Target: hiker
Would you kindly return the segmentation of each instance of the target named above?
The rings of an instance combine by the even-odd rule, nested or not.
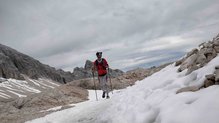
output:
[[[103,91],[102,98],[105,98],[105,94],[106,94],[106,98],[110,98],[109,95],[109,89],[107,83],[107,74],[109,67],[108,63],[107,62],[103,57],[102,59],[102,52],[98,52],[96,53],[97,59],[94,61],[93,66],[93,72],[96,71],[97,71],[98,75],[98,79],[100,84],[101,90]]]

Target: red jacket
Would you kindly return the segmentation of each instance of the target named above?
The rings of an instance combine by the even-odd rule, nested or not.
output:
[[[108,68],[108,64],[106,60],[103,58],[102,59],[100,63],[97,58],[97,60],[94,61],[96,62],[93,63],[97,70],[99,76],[103,76],[107,74],[107,72],[106,68]]]

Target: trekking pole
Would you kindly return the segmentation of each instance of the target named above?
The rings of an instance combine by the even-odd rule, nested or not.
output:
[[[108,68],[108,72],[110,83],[112,93],[113,95],[113,86],[112,85],[110,71],[109,73],[110,70]]]
[[[97,93],[96,88],[95,80],[94,76],[94,72],[92,72],[94,85],[96,96],[96,101],[98,101]]]

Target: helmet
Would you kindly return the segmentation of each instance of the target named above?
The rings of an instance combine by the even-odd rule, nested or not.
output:
[[[96,56],[102,55],[102,52],[98,52],[97,51]]]

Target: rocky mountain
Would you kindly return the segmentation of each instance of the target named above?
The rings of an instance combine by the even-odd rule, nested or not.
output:
[[[91,70],[92,62],[88,60],[87,60],[85,64],[85,68],[80,68],[76,67],[73,73],[69,72],[66,72],[62,70],[61,69],[57,70],[53,67],[43,64],[31,57],[17,51],[11,48],[4,45],[0,44],[0,77],[7,78],[12,78],[20,80],[24,80],[24,79],[23,75],[27,75],[29,77],[33,79],[44,78],[53,79],[51,80],[56,81],[61,83],[65,83],[70,82],[77,79],[87,78],[92,76]],[[113,77],[120,76],[123,72],[120,70],[113,70],[111,69]]]
[[[74,76],[69,72],[64,72],[64,73],[56,70],[56,69],[47,65],[41,63],[37,60],[33,59],[33,58],[19,52],[11,48],[4,45],[0,44],[0,77],[7,78],[12,78],[21,80],[25,78],[21,75],[23,74],[29,76],[30,78],[37,79],[41,77],[49,78],[55,81],[63,83],[66,81],[70,81],[74,79]]]

